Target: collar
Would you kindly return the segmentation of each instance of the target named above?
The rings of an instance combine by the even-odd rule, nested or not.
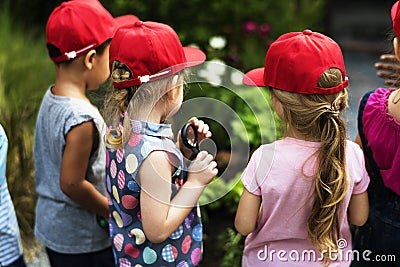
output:
[[[167,138],[173,140],[174,137],[172,129],[171,124],[160,124],[148,122],[143,121],[131,120],[132,132],[138,134],[146,135],[151,136],[162,138]]]

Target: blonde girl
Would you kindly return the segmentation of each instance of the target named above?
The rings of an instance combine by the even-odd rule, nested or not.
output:
[[[211,155],[204,151],[200,152],[187,169],[183,156],[190,158],[190,151],[173,142],[173,135],[170,124],[164,122],[180,108],[183,98],[183,69],[202,63],[206,58],[200,50],[187,47],[183,48],[175,32],[166,24],[139,21],[118,30],[110,46],[110,61],[114,88],[105,104],[105,118],[110,127],[107,137],[106,178],[110,209],[110,234],[117,266],[198,266],[202,256],[202,223],[197,202],[204,188],[217,173],[216,164]],[[188,120],[194,124],[201,140],[211,136],[208,126],[195,118]]]
[[[256,150],[242,176],[242,181],[245,187],[239,205],[235,221],[236,228],[242,235],[247,235],[242,262],[244,266],[318,266],[322,265],[341,266],[349,266],[351,259],[346,258],[346,252],[351,249],[351,236],[348,221],[356,225],[364,224],[368,214],[368,199],[366,191],[370,179],[365,170],[362,152],[356,144],[346,140],[346,127],[341,115],[347,104],[347,79],[342,54],[338,45],[330,38],[319,33],[306,30],[284,34],[271,45],[266,56],[265,67],[251,71],[243,78],[246,85],[269,86],[273,108],[283,123],[284,134],[282,139],[262,146]]]

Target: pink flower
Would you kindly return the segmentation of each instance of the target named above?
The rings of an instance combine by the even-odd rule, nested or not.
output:
[[[259,27],[259,31],[260,35],[264,37],[265,36],[271,33],[272,29],[272,27],[268,24],[265,23],[265,24],[260,25]]]
[[[240,57],[236,54],[230,53],[232,54],[228,54],[227,58],[229,58],[227,59],[233,62],[238,62],[240,61]]]
[[[252,21],[248,21],[244,23],[243,24],[243,31],[246,33],[250,33],[256,31],[258,26],[256,22]]]

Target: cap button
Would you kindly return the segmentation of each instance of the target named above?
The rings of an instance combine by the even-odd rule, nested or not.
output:
[[[312,31],[307,29],[308,30],[304,30],[303,33],[305,35],[311,35],[314,33]]]
[[[143,25],[143,21],[139,21],[141,20],[137,21],[136,21],[134,25],[137,27],[141,27]]]

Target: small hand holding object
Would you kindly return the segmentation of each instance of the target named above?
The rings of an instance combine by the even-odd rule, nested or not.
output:
[[[381,61],[374,64],[374,66],[377,70],[377,76],[381,78],[385,79],[384,84],[388,86],[399,87],[400,87],[400,63],[394,54],[384,54],[379,57]]]
[[[197,156],[192,162],[189,167],[188,172],[188,182],[195,184],[199,186],[204,186],[211,182],[212,179],[218,174],[217,163],[213,159],[212,155],[205,151],[200,151]]]
[[[180,132],[180,137],[178,140],[178,144],[182,152],[185,156],[191,160],[195,158],[200,151],[199,145],[203,140],[212,136],[211,132],[209,130],[209,126],[202,121],[194,117],[188,121],[188,123],[184,125]],[[185,146],[181,146],[182,143]]]

